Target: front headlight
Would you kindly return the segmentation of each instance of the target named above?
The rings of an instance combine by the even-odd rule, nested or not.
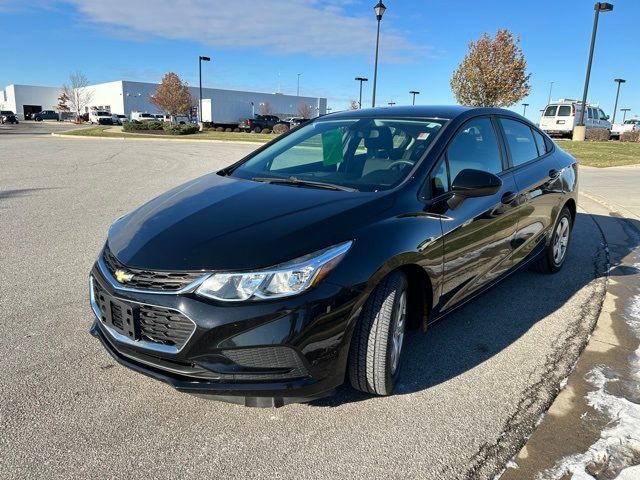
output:
[[[318,283],[339,263],[352,245],[352,241],[348,241],[268,269],[249,272],[229,272],[212,274],[199,287],[196,292],[200,295],[220,301],[237,301],[279,298],[298,294]]]

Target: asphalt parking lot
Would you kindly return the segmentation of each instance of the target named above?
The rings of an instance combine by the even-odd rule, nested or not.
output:
[[[345,388],[335,396],[307,404],[290,405],[279,409],[251,409],[190,396],[119,366],[88,332],[93,317],[88,304],[87,275],[103,242],[110,222],[170,187],[233,162],[256,146],[243,144],[54,138],[46,134],[48,123],[28,133],[27,127],[0,130],[0,305],[0,478],[333,478],[337,477],[452,478],[487,478],[500,471],[532,426],[570,367],[597,314],[604,289],[604,257],[599,229],[588,215],[579,213],[565,269],[554,277],[523,270],[424,333],[414,332],[408,339],[403,376],[396,395],[384,398],[367,397]]]

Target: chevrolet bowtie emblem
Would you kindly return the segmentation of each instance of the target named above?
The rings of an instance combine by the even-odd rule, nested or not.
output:
[[[115,276],[116,280],[120,283],[124,283],[130,281],[133,277],[135,275],[126,272],[126,271],[119,269],[115,271]]]

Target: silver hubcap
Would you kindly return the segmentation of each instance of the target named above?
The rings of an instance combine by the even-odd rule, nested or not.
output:
[[[399,364],[403,344],[406,320],[406,292],[403,290],[397,303],[395,315],[396,321],[393,329],[391,341],[392,341],[391,352],[391,375],[395,374]]]
[[[553,245],[553,258],[556,265],[559,265],[563,260],[566,253],[569,239],[569,221],[567,217],[563,217],[560,221],[556,229],[555,233],[555,237]]]

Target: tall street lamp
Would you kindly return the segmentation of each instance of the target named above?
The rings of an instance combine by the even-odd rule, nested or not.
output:
[[[626,80],[619,78],[613,80],[618,84],[613,113],[612,124],[616,123],[615,122],[617,108],[620,89],[621,84],[626,82]]]
[[[522,115],[523,117],[526,116],[526,110],[529,105],[528,103],[524,103],[522,104],[523,108],[523,113]]]
[[[574,127],[573,141],[584,141],[586,132],[584,121],[588,91],[589,82],[596,36],[599,16],[600,12],[609,12],[613,10],[613,5],[605,2],[596,2],[594,6],[595,11],[589,55],[584,88],[582,102],[582,107],[579,120],[575,129]]]
[[[298,73],[297,76],[297,96],[300,96],[300,79],[301,73]]]
[[[393,101],[389,101],[391,102],[388,102],[389,107],[390,106],[393,106],[397,103]]]
[[[372,103],[372,107],[375,107],[376,91],[377,77],[378,59],[379,43],[380,23],[386,9],[385,5],[383,4],[382,0],[378,0],[380,1],[374,6],[374,10],[376,15],[377,23],[377,28],[376,45],[375,54],[374,75],[373,86]]]
[[[418,91],[411,91],[408,93],[412,94],[413,98],[412,99],[412,105],[415,105],[415,96],[421,93]]]
[[[204,56],[199,56],[199,101],[198,116],[199,122],[202,122],[202,72],[201,65],[202,61],[210,62],[210,57]]]
[[[552,89],[553,89],[554,81],[550,82],[549,94],[548,95],[548,100],[547,104],[551,103]]]
[[[623,119],[622,123],[624,123],[626,119],[626,113],[632,109],[626,108],[621,108],[621,110],[623,113]]]
[[[362,83],[368,81],[368,79],[363,77],[356,77],[355,80],[360,82],[359,91],[359,98],[358,105],[361,110],[362,107]]]

